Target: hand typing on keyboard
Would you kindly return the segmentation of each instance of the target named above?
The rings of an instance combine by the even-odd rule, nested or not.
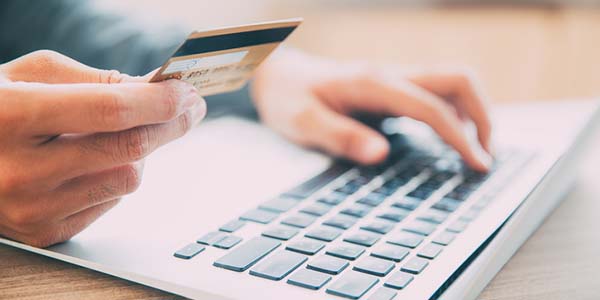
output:
[[[366,112],[381,116],[407,116],[424,122],[431,126],[444,141],[455,148],[469,166],[478,171],[487,171],[491,163],[490,150],[491,126],[480,89],[471,77],[464,72],[444,71],[407,75],[394,68],[380,68],[356,64],[338,63],[285,49],[276,54],[258,70],[253,88],[255,102],[263,121],[290,139],[306,146],[319,148],[337,156],[345,157],[363,164],[374,164],[382,161],[389,151],[389,145],[383,137],[368,127],[349,117],[349,113]],[[472,121],[477,129],[479,145],[471,145],[463,129],[463,121]]]
[[[148,84],[146,78],[134,78],[111,71],[93,69],[54,52],[40,51],[0,66],[0,235],[36,246],[42,247],[66,240],[79,232],[114,205],[122,195],[130,193],[138,187],[141,176],[141,160],[154,149],[182,135],[204,116],[205,105],[192,86],[179,81]]]

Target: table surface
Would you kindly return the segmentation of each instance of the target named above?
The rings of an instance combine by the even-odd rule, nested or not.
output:
[[[367,57],[369,46],[355,46],[351,52],[347,48],[359,34],[366,36],[377,25],[391,25],[403,36],[416,38],[420,43],[410,42],[400,48],[399,55],[391,45],[370,56],[376,61],[423,64],[430,62],[454,61],[471,65],[481,74],[495,101],[506,102],[515,99],[537,99],[600,95],[600,66],[596,52],[600,47],[600,10],[529,8],[517,10],[504,8],[485,7],[424,10],[338,10],[324,18],[318,10],[306,9],[306,20],[315,25],[307,25],[292,42],[313,52],[344,58]],[[509,299],[597,299],[600,294],[600,281],[597,276],[600,265],[600,238],[597,219],[600,215],[600,186],[596,183],[600,175],[600,158],[590,151],[584,160],[580,178],[572,192],[502,269],[481,295],[480,299],[492,300]],[[96,272],[5,246],[0,246],[0,299],[181,299],[176,296]],[[321,25],[338,32],[339,44],[325,38]],[[453,46],[445,51],[437,46],[451,42]],[[268,16],[283,16],[287,13],[269,11]],[[600,134],[598,136],[593,149],[600,149]],[[398,39],[387,39],[384,43],[399,43]],[[382,37],[380,31],[369,38]],[[361,22],[352,21],[358,16]]]

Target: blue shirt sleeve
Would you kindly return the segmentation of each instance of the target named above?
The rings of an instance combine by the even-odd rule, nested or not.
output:
[[[158,29],[154,25],[150,31],[123,15],[112,14],[95,9],[88,0],[1,0],[0,5],[0,64],[37,50],[44,49],[54,50],[91,66],[104,69],[115,69],[131,75],[143,75],[163,64],[188,34],[183,29],[174,25],[165,24]],[[248,91],[248,86],[239,91],[207,98],[210,116],[233,112],[249,116],[256,117]]]

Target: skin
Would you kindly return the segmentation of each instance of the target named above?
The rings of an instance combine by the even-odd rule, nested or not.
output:
[[[293,141],[308,147],[318,148],[335,156],[345,157],[363,164],[373,164],[384,160],[389,151],[389,144],[380,134],[348,116],[357,112],[365,112],[380,116],[405,116],[428,123],[442,139],[456,150],[471,168],[481,171],[487,171],[492,161],[490,154],[491,126],[483,96],[473,77],[462,71],[443,70],[431,72],[405,74],[396,68],[382,68],[359,63],[342,63],[311,56],[291,49],[277,54],[261,66],[256,75],[252,91],[256,106],[264,122]],[[477,130],[478,144],[471,144],[464,129],[465,123],[473,122]]]
[[[117,204],[123,195],[133,192],[141,183],[143,158],[160,146],[183,135],[204,116],[206,109],[205,103],[192,86],[180,81],[169,81],[161,83],[144,83],[149,78],[136,78],[110,71],[91,68],[54,52],[39,51],[0,66],[0,196],[0,235],[38,247],[44,247],[69,239]]]
[[[141,183],[143,159],[155,149],[183,135],[204,117],[206,110],[205,102],[189,84],[174,80],[158,83],[146,83],[151,75],[137,78],[111,71],[94,69],[52,51],[38,51],[0,66],[0,235],[37,247],[46,247],[69,239],[117,204],[121,197],[136,190]],[[470,76],[460,72],[434,72],[406,75],[395,69],[382,69],[354,63],[339,63],[285,49],[273,56],[257,70],[252,87],[253,99],[263,121],[284,136],[304,146],[320,149],[335,156],[345,157],[363,164],[372,164],[382,161],[390,149],[383,136],[348,116],[355,112],[366,112],[381,116],[407,116],[427,123],[475,169],[485,171],[491,162],[489,153],[491,128],[481,93]],[[472,122],[477,126],[479,146],[470,144],[462,127],[463,122]]]

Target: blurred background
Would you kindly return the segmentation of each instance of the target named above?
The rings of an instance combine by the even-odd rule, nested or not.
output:
[[[445,65],[470,67],[481,77],[493,101],[546,100],[600,96],[600,0],[475,1],[372,0],[368,1],[350,0],[307,0],[297,1],[275,0],[206,1],[192,0],[132,0],[126,1],[104,0],[95,2],[101,8],[131,15],[148,28],[172,22],[189,30],[291,17],[303,17],[305,21],[289,40],[289,44],[312,53],[343,59],[358,59],[381,63],[391,63],[408,67],[421,67]]]

